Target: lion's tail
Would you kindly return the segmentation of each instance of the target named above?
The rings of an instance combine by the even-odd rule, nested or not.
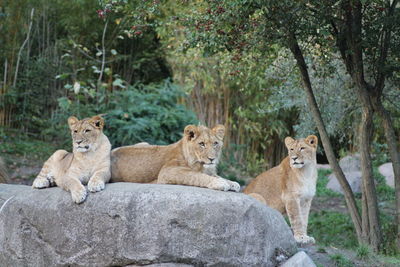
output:
[[[0,156],[0,183],[7,183],[8,179],[8,174],[6,168],[6,166],[2,158]]]

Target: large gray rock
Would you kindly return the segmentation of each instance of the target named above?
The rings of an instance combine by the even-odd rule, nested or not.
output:
[[[70,194],[58,188],[35,190],[30,187],[21,185],[0,185],[0,265],[9,267],[16,266],[116,266],[176,263],[201,266],[272,266],[276,264],[277,251],[284,251],[292,256],[296,249],[295,241],[287,224],[278,212],[241,193],[223,192],[193,187],[166,185],[116,183],[107,185],[105,191],[89,195],[86,201],[79,205],[73,203]]]
[[[381,175],[385,177],[386,184],[391,187],[394,188],[394,174],[393,167],[392,163],[385,163],[378,167],[378,170]]]
[[[347,180],[351,188],[354,193],[359,193],[361,192],[362,182],[362,175],[360,171],[354,171],[352,172],[348,172],[344,173]],[[326,186],[327,188],[339,193],[343,194],[342,188],[341,187],[335,175],[331,173],[328,177],[329,181]]]
[[[284,263],[280,266],[283,267],[316,267],[315,263],[312,260],[304,251],[300,251],[290,258]]]

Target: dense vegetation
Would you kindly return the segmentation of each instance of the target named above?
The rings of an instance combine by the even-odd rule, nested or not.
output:
[[[173,0],[164,1],[90,0],[24,0],[20,1],[5,1],[0,10],[0,64],[0,136],[5,140],[29,139],[51,141],[65,147],[69,146],[66,118],[72,114],[81,117],[106,113],[106,132],[115,146],[143,141],[164,145],[178,140],[185,124],[200,122],[210,126],[222,122],[228,128],[224,158],[219,170],[227,177],[240,180],[244,177],[251,177],[268,167],[275,166],[287,153],[282,141],[286,135],[299,136],[317,132],[322,139],[321,159],[326,162],[326,154],[332,166],[332,160],[349,153],[360,152],[363,156],[363,181],[379,180],[376,174],[376,162],[390,160],[398,156],[400,129],[400,57],[399,32],[400,16],[398,1],[281,1],[209,0],[195,1]],[[365,243],[388,254],[396,254],[395,236],[386,234],[395,228],[394,219],[378,212],[377,201],[387,198],[394,202],[395,192],[383,186],[364,188],[363,198],[348,191],[346,197],[351,216],[334,214],[316,214],[311,218],[314,225],[322,224],[321,218],[336,220],[356,236],[347,243],[350,247],[357,243]],[[9,153],[18,146],[3,143],[2,148]],[[397,192],[397,216],[399,221],[400,194]],[[354,32],[346,32],[348,25],[353,25]],[[360,226],[368,217],[367,229]],[[340,178],[340,168],[333,168]]]

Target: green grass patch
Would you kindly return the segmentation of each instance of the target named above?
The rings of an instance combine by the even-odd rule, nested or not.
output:
[[[330,255],[331,260],[333,260],[334,261],[336,266],[339,267],[353,267],[354,265],[350,260],[346,259],[343,255],[339,254],[332,254],[334,255]]]
[[[356,248],[358,244],[353,225],[350,218],[347,214],[343,214],[338,212],[328,211],[321,211],[317,212],[310,213],[309,219],[308,230],[309,234],[315,238],[318,244],[326,246],[333,246],[347,248]]]
[[[329,181],[328,177],[330,173],[331,175],[331,170],[320,169],[319,171],[318,169],[318,175],[316,192],[316,196],[319,197],[325,196],[330,197],[337,197],[342,195],[327,188],[326,189],[326,185],[327,185]]]

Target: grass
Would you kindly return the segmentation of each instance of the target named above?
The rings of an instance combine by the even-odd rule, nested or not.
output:
[[[331,260],[333,260],[336,266],[339,267],[353,267],[354,265],[350,260],[346,259],[343,255],[339,254],[332,254],[334,255],[330,255]]]
[[[356,253],[357,257],[363,260],[368,259],[370,257],[371,253],[371,251],[369,247],[365,245],[359,245],[356,250]]]
[[[331,211],[326,211],[322,211],[310,213],[309,219],[308,230],[309,234],[315,238],[320,245],[329,246],[333,246],[347,248],[353,248],[357,247],[357,240],[352,222],[348,215],[337,212]]]
[[[319,171],[318,169],[318,175],[316,192],[316,196],[319,197],[337,197],[342,196],[342,195],[327,188],[326,187],[329,181],[328,177],[331,172],[331,170],[320,169]]]

